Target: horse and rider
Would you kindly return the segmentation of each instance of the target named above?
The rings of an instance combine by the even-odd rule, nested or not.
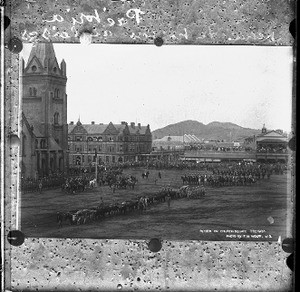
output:
[[[146,171],[142,173],[142,178],[145,179],[145,178],[148,179],[150,172],[148,171]]]

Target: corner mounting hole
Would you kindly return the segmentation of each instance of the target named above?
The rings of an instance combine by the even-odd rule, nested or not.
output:
[[[159,239],[155,238],[153,238],[153,240],[152,238],[148,244],[148,247],[150,251],[154,252],[158,252],[162,247],[161,241]]]
[[[13,53],[20,53],[22,51],[23,47],[22,41],[18,38],[16,37],[12,37],[9,41],[7,46],[9,50]]]
[[[122,285],[120,284],[118,284],[117,287],[118,290],[121,290],[122,289]]]
[[[286,262],[287,266],[289,267],[291,271],[294,271],[294,253],[291,254],[287,257]]]
[[[141,281],[140,277],[138,277],[137,280],[138,282]]]
[[[288,143],[288,147],[293,151],[297,150],[296,149],[296,137],[295,136],[291,138]]]
[[[7,239],[10,244],[14,246],[18,246],[22,245],[25,239],[25,236],[21,231],[17,230],[12,230],[11,232],[10,230],[7,236]]]
[[[296,21],[297,20],[293,19],[290,24],[289,26],[289,30],[295,40],[296,32]]]
[[[294,242],[293,238],[285,238],[282,242],[282,249],[287,253],[292,253],[294,250]]]
[[[9,17],[5,15],[4,18],[4,29],[5,29],[10,25],[10,21],[11,22]]]

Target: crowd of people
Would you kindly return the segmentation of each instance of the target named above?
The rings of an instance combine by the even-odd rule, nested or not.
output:
[[[248,185],[255,183],[257,180],[257,178],[250,174],[246,175],[241,175],[225,174],[219,175],[195,174],[185,174],[185,175],[181,177],[184,186],[185,184],[192,185],[199,185],[215,187],[231,186],[235,186]]]
[[[207,172],[206,177],[192,174],[185,174],[181,179],[191,184],[202,184],[209,182],[213,185],[236,185],[252,183],[262,178],[269,177],[273,174],[283,174],[287,168],[286,164],[274,163],[229,162],[224,162],[206,163],[204,162],[196,163],[188,161],[182,161],[178,160],[174,162],[170,162],[153,159],[149,161],[129,162],[118,163],[110,166],[99,168],[97,181],[99,185],[108,185],[113,188],[125,188],[128,186],[133,188],[138,181],[136,177],[132,176],[122,176],[123,170],[133,168],[144,168],[149,170],[153,169],[160,170],[186,170],[195,172]],[[67,174],[60,173],[52,174],[46,177],[38,178],[22,178],[21,183],[21,190],[24,192],[41,192],[41,190],[60,188],[69,193],[81,191],[85,190],[95,178],[95,172],[91,172],[87,169],[82,168],[79,172],[70,172]]]
[[[113,190],[113,192],[117,189],[125,189],[128,187],[134,189],[134,187],[138,181],[136,177],[132,175],[123,175],[123,169],[119,167],[107,167],[107,168],[99,170],[96,181],[95,177],[95,173],[84,171],[77,173],[72,172],[71,174],[58,174],[40,178],[39,179],[29,178],[22,178],[21,183],[21,189],[23,193],[32,192],[37,192],[42,193],[43,189],[44,190],[59,188],[64,192],[70,194],[74,194],[85,191],[86,189],[90,189],[96,186],[96,182],[98,186],[107,185]]]
[[[112,168],[120,169],[141,168],[163,170],[163,169],[168,170],[174,169],[179,170],[212,171],[211,172],[217,171],[223,169],[240,170],[242,169],[254,171],[254,169],[267,170],[267,169],[273,173],[278,174],[283,173],[286,169],[288,165],[281,163],[264,163],[242,162],[208,162],[210,163],[202,162],[197,163],[190,161],[181,160],[173,161],[164,161],[156,159],[152,159],[148,161],[130,162],[118,163],[113,165]]]
[[[65,175],[62,173],[56,173],[40,178],[29,178],[31,177],[21,179],[21,189],[23,193],[32,192],[40,192],[44,189],[45,190],[49,189],[58,188],[64,183],[65,179]]]
[[[124,188],[134,181],[139,181],[133,176],[128,174],[124,175],[123,170],[129,168],[140,169],[142,178],[148,180],[148,176],[154,179],[156,185],[157,177],[162,180],[162,169],[188,170],[181,177],[183,186],[174,190],[169,186],[164,188],[157,193],[138,196],[134,199],[121,202],[114,202],[109,204],[105,204],[102,199],[98,206],[86,209],[81,209],[70,211],[57,212],[57,221],[60,227],[66,220],[72,225],[78,225],[103,219],[109,216],[127,214],[131,212],[147,210],[150,206],[165,202],[170,206],[172,200],[183,198],[195,199],[205,196],[207,187],[211,188],[229,186],[241,186],[253,184],[259,180],[270,179],[271,175],[278,174],[283,174],[286,169],[286,165],[277,163],[273,164],[245,162],[198,163],[185,161],[167,162],[153,160],[146,162],[133,162],[119,163],[115,165],[98,169],[98,186],[107,185],[113,189],[118,187]],[[22,179],[22,190],[25,192],[41,192],[44,190],[52,188],[61,188],[63,192],[74,194],[93,187],[96,181],[95,174],[84,170],[79,173],[63,174],[51,174],[50,176],[38,179]],[[156,176],[153,178],[151,169],[155,170]]]
[[[80,209],[64,212],[57,212],[57,222],[60,227],[65,222],[69,222],[70,225],[79,225],[104,219],[111,216],[127,214],[133,212],[141,212],[154,205],[165,202],[170,206],[172,200],[181,198],[196,199],[200,198],[206,195],[206,188],[229,186],[250,185],[261,179],[270,179],[272,174],[282,174],[284,167],[278,164],[246,163],[216,163],[214,164],[202,165],[201,172],[186,173],[182,177],[183,186],[179,188],[175,189],[169,186],[156,193],[138,196],[134,199],[128,200],[121,202],[117,202],[113,199],[113,203],[105,204],[102,198],[98,206],[86,209]],[[121,169],[131,167],[127,164],[120,165],[113,167],[101,173],[101,177],[124,177]],[[147,174],[150,171],[142,172],[142,176]],[[162,178],[160,170],[157,177]],[[136,167],[136,162],[130,166]]]
[[[188,194],[185,192],[180,192],[179,190],[173,189],[170,187],[164,187],[162,190],[154,194],[145,195],[141,196],[137,196],[135,199],[124,201],[120,203],[116,202],[108,204],[105,204],[102,198],[97,206],[91,208],[85,209],[74,210],[66,212],[57,212],[57,217],[56,217],[59,228],[66,222],[71,225],[79,225],[101,220],[105,218],[117,215],[123,215],[128,214],[134,212],[142,212],[146,210],[151,206],[156,205],[160,203],[167,202],[169,208],[171,200],[182,198]]]
[[[210,145],[202,144],[192,144],[190,145],[185,147],[185,150],[194,150],[207,151],[226,152],[232,152],[241,151],[245,151],[245,147],[241,146],[230,146],[214,145],[208,144]]]
[[[228,186],[232,186],[249,185],[254,183],[259,180],[264,179],[270,179],[272,174],[281,175],[285,172],[285,166],[280,164],[248,163],[219,163],[221,164],[209,165],[206,170],[210,172],[205,171],[205,173],[191,173],[185,174],[181,177],[183,184],[194,185],[206,185],[214,187]]]
[[[264,146],[262,146],[256,149],[258,150],[255,150],[259,153],[287,153],[287,148],[282,146],[272,147]]]
[[[85,191],[87,188],[91,188],[94,187],[93,180],[94,182],[94,176],[92,175],[86,175],[85,173],[85,175],[74,177],[66,177],[64,182],[61,186],[62,191],[67,193],[70,194],[74,194],[76,193]]]

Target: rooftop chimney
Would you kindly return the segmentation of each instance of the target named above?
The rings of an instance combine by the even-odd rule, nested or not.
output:
[[[125,121],[121,121],[122,126],[123,125],[126,125],[126,122]]]
[[[91,124],[94,125],[95,123],[95,121],[92,121]]]
[[[74,121],[72,121],[71,120],[70,125],[74,125]]]
[[[141,123],[138,123],[138,126],[140,130],[141,128]]]
[[[136,123],[132,122],[130,124],[132,128],[135,128],[135,124]]]

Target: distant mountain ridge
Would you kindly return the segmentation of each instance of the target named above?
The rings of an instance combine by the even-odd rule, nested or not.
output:
[[[181,136],[185,134],[193,134],[201,139],[210,140],[216,140],[233,141],[242,140],[250,136],[256,135],[262,132],[261,130],[242,127],[236,124],[229,122],[222,122],[214,121],[206,125],[198,121],[192,120],[187,120],[172,124],[165,127],[152,131],[152,135],[153,139],[159,139],[169,135],[172,136]]]

